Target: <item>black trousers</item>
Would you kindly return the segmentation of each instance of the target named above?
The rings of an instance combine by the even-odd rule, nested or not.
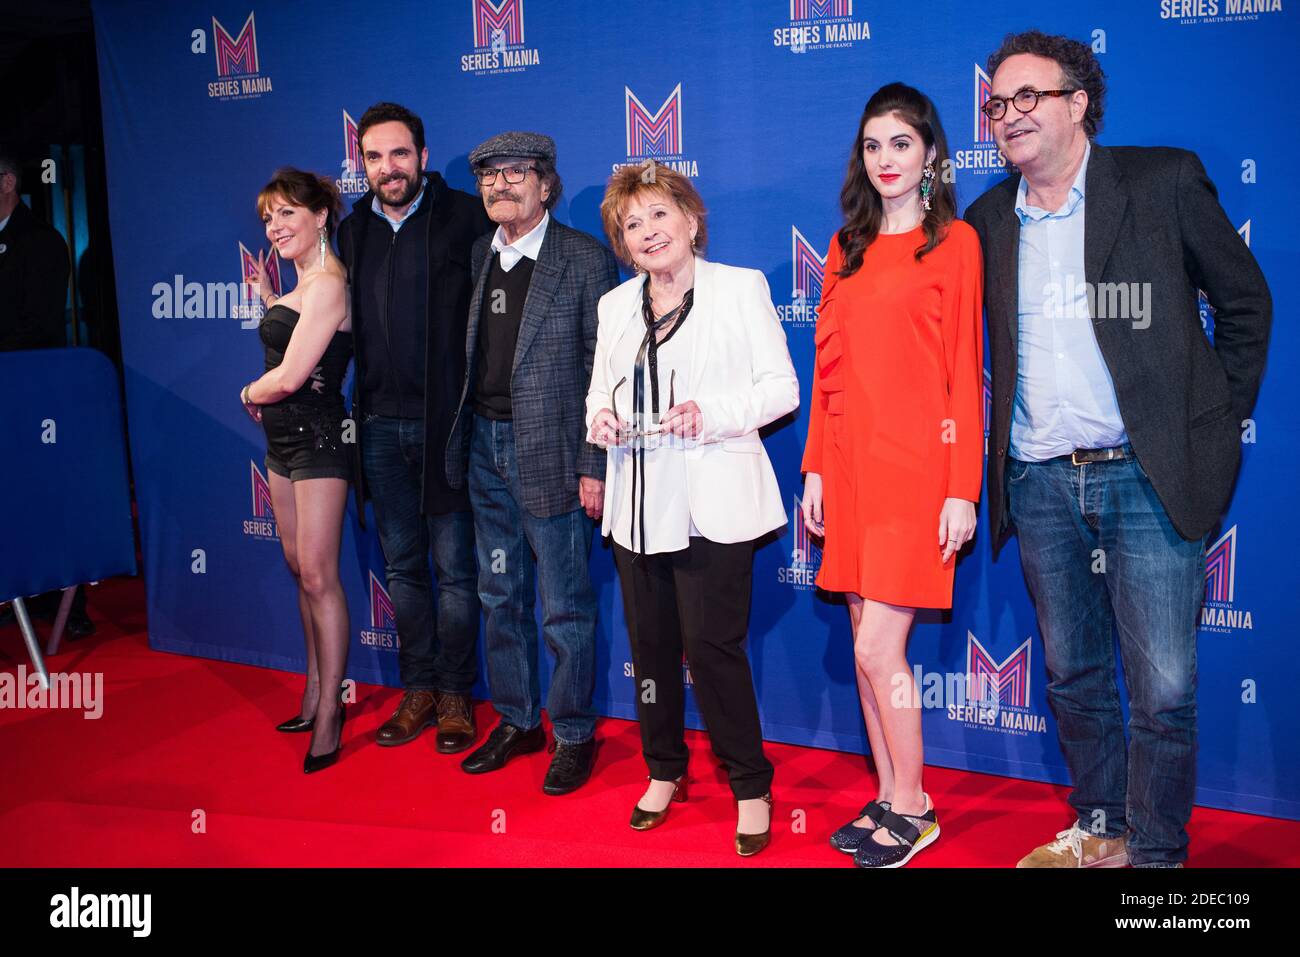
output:
[[[643,752],[652,779],[670,781],[687,772],[688,752],[684,738],[683,652],[689,664],[698,708],[706,724],[713,751],[726,767],[736,800],[759,798],[769,791],[774,769],[763,753],[761,728],[748,658],[745,650],[752,584],[753,542],[723,544],[692,536],[687,550],[639,556],[615,543],[613,547],[622,590],[631,647]]]

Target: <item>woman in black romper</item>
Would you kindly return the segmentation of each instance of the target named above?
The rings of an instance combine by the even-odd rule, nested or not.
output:
[[[281,259],[294,263],[297,285],[284,296],[273,295],[260,252],[256,284],[267,308],[259,327],[266,358],[266,373],[242,389],[240,398],[251,417],[263,424],[267,442],[266,464],[275,517],[287,564],[296,581],[307,650],[307,676],[300,714],[280,725],[278,730],[313,732],[303,768],[307,774],[331,765],[338,758],[345,712],[338,694],[344,676],[349,640],[348,612],[339,574],[340,541],[351,475],[351,455],[343,440],[345,410],[340,386],[353,351],[346,271],[330,244],[338,216],[339,198],[333,182],[308,172],[287,168],[278,170],[256,201],[269,239]]]

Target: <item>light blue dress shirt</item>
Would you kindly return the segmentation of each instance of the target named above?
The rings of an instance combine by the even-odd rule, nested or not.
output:
[[[387,221],[395,233],[399,230],[401,226],[417,209],[422,201],[426,186],[422,184],[420,191],[400,219],[395,219],[387,214],[377,195],[372,198],[372,211]]]
[[[1053,213],[1028,204],[1026,180],[1021,178],[1014,211],[1020,221],[1018,310],[1017,381],[1011,428],[1009,454],[1021,460],[1040,461],[1084,448],[1101,448],[1121,445],[1128,441],[1109,372],[1096,340],[1088,301],[1085,272],[1085,180],[1091,149],[1090,143],[1065,204]]]

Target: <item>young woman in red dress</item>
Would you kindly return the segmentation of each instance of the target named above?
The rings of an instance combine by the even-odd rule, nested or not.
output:
[[[846,595],[853,633],[859,695],[879,782],[878,796],[830,839],[863,867],[899,867],[940,835],[935,811],[922,786],[923,750],[919,701],[905,652],[916,608],[950,608],[956,556],[974,533],[983,462],[982,258],[975,230],[957,218],[945,137],[932,101],[915,89],[895,82],[879,89],[865,105],[841,197],[845,224],[830,241],[816,332],[816,362],[809,431],[802,468],[806,474],[802,516],[809,531],[825,538],[817,586]]]

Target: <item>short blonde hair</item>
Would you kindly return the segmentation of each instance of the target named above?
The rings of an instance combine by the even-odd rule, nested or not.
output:
[[[613,250],[618,258],[630,266],[635,265],[623,237],[622,220],[631,201],[645,192],[654,193],[671,199],[683,213],[693,217],[697,220],[696,249],[702,254],[707,244],[706,209],[699,194],[688,178],[665,165],[646,166],[635,164],[622,167],[610,177],[601,206],[602,221]]]

